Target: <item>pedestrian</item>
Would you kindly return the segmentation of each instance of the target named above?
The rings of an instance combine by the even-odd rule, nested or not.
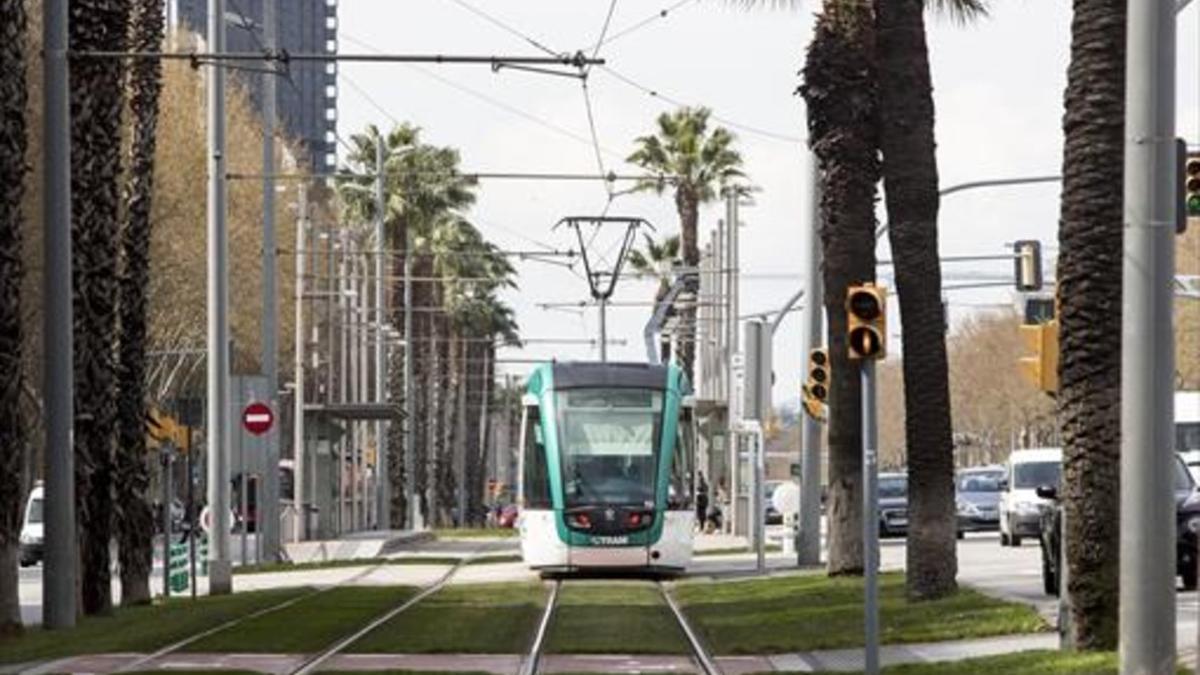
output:
[[[709,489],[702,472],[698,472],[698,482],[696,494],[696,515],[700,533],[706,532],[706,527],[708,511],[709,497],[708,493]]]

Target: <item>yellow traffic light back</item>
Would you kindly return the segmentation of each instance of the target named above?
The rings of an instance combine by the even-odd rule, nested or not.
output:
[[[1190,152],[1186,161],[1185,168],[1186,210],[1189,217],[1200,217],[1200,153]]]
[[[847,337],[850,360],[883,359],[886,354],[886,290],[882,287],[869,283],[848,288],[846,304],[848,323]]]
[[[1054,394],[1058,388],[1058,320],[1054,320],[1044,323],[1019,326],[1024,355],[1018,361],[1018,366],[1025,379],[1043,392]]]

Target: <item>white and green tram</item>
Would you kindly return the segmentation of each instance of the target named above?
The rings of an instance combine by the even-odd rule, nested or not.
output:
[[[695,446],[690,385],[678,366],[628,363],[557,362],[539,365],[531,374],[523,401],[518,496],[522,555],[527,564],[544,572],[568,572],[595,569],[642,570],[667,573],[682,571],[691,562],[695,521],[693,493]]]

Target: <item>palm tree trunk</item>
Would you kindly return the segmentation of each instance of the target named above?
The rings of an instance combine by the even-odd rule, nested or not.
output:
[[[414,359],[413,366],[414,380],[415,412],[417,419],[413,421],[414,445],[415,488],[421,503],[421,512],[432,518],[430,485],[435,478],[429,471],[430,451],[432,435],[430,420],[433,413],[431,397],[435,379],[432,369],[433,328],[432,323],[433,314],[428,310],[434,306],[433,291],[431,282],[420,281],[413,284],[413,349]],[[413,277],[426,279],[434,275],[433,259],[428,254],[416,253],[414,257]]]
[[[1123,173],[1126,3],[1120,0],[1075,0],[1064,122],[1065,143],[1057,276],[1060,303],[1060,361],[1058,405],[1064,454],[1063,495],[1069,606],[1071,614],[1069,640],[1080,650],[1107,650],[1116,648],[1118,619],[1120,390]]]
[[[938,247],[937,218],[939,204],[931,75],[923,19],[925,0],[876,0],[880,129],[884,182],[891,244],[905,345],[903,360],[906,441],[909,478],[909,519],[906,578],[908,596],[915,599],[935,599],[956,591],[956,522],[953,448],[944,315]]]
[[[392,350],[388,388],[391,410],[387,448],[391,490],[391,528],[402,529],[407,519],[408,504],[406,462],[406,438],[412,431],[413,420],[405,419],[404,414],[407,396],[404,365],[407,351],[412,349],[404,319],[404,276],[407,242],[408,218],[402,214],[397,219],[397,225],[391,233],[391,249],[403,252],[393,257],[392,275],[394,280],[392,287],[392,300],[393,312],[392,323],[406,342],[404,348]]]
[[[72,122],[73,259],[75,358],[75,443],[81,562],[81,609],[86,615],[109,613],[112,607],[110,546],[113,539],[116,370],[115,349],[119,204],[119,180],[121,173],[121,121],[123,109],[123,63],[116,59],[81,59],[72,64],[70,93]],[[125,0],[73,0],[71,4],[70,40],[72,51],[125,51],[129,3]]]
[[[681,188],[676,192],[676,204],[681,223],[681,251],[684,263],[687,268],[694,270],[698,268],[700,257],[698,241],[699,198]],[[694,372],[696,324],[696,313],[694,307],[685,307],[680,312],[680,321],[683,337],[678,346],[679,364],[690,381],[694,382]]]
[[[22,385],[24,381],[22,340],[21,291],[24,274],[22,255],[23,204],[28,144],[26,109],[28,95],[25,58],[27,30],[27,17],[23,0],[0,0],[0,157],[0,637],[20,632],[22,625],[20,610],[18,565],[19,537],[23,522],[25,497],[29,486],[29,448],[21,402]]]
[[[118,449],[116,454],[119,562],[123,605],[145,604],[151,601],[149,581],[152,564],[153,513],[148,501],[149,471],[145,439],[146,403],[147,399],[145,363],[148,320],[148,297],[150,264],[151,216],[159,96],[161,89],[161,62],[148,59],[134,62],[130,68],[130,106],[133,128],[124,224],[120,240],[123,267],[119,279],[120,334],[118,374]],[[164,20],[162,0],[139,2],[131,18],[131,47],[138,51],[155,51],[162,45]]]
[[[823,184],[821,207],[825,295],[831,375],[829,406],[829,535],[828,572],[832,575],[863,573],[861,390],[859,367],[847,359],[845,296],[848,285],[875,279],[874,244],[876,179],[879,175],[873,20],[870,8],[859,4],[827,0],[808,51],[800,91],[807,104],[810,141],[819,161]]]

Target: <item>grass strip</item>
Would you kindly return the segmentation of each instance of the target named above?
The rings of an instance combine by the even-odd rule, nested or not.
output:
[[[755,554],[757,549],[748,547],[728,547],[714,549],[698,550],[693,553],[693,557],[702,557],[743,554]],[[770,544],[764,547],[764,552],[769,553],[774,553],[782,551],[782,547],[778,545]]]
[[[189,645],[186,650],[192,652],[228,653],[315,653],[363,626],[390,608],[416,593],[416,588],[404,586],[351,586],[335,588],[297,603],[283,612],[270,614],[247,621]]]
[[[1049,673],[1056,675],[1116,675],[1119,671],[1117,656],[1115,652],[1094,652],[1090,653],[1043,651],[1029,651],[1001,655],[938,663],[926,663],[889,666],[882,669],[883,675],[1045,675]],[[1191,671],[1181,667],[1176,671],[1181,675],[1185,675]],[[777,672],[770,675],[781,675]]]
[[[815,574],[748,581],[719,583],[705,582],[682,583],[674,590],[693,626],[715,653],[725,655],[762,654],[855,647],[862,645],[863,582],[861,578],[830,578]],[[998,600],[965,588],[944,599],[912,603],[905,598],[904,577],[900,573],[880,576],[881,639],[883,643],[935,642],[1001,635],[1038,632],[1048,629],[1044,621],[1027,605]]]
[[[322,570],[355,567],[366,567],[382,565],[451,565],[460,563],[463,558],[447,556],[407,556],[394,558],[377,557],[308,562],[304,563],[267,563],[234,568],[234,574],[238,575]]]
[[[546,649],[547,653],[570,654],[688,654],[689,650],[685,638],[655,585],[643,582],[603,583],[568,582],[560,589],[559,604],[548,635]]]
[[[469,566],[480,565],[496,564],[515,563],[522,562],[524,558],[519,554],[494,554],[479,556],[468,560],[465,564]]]
[[[172,599],[152,605],[117,609],[109,617],[84,617],[74,629],[53,631],[31,628],[19,636],[0,638],[0,663],[20,663],[86,654],[126,652],[143,653],[153,651],[229,621],[286,601],[302,594],[312,592],[308,587],[237,593],[230,595]]]
[[[542,584],[470,584],[449,586],[389,621],[352,645],[348,651],[356,653],[452,653],[505,654],[524,653],[529,646],[548,593]]]

